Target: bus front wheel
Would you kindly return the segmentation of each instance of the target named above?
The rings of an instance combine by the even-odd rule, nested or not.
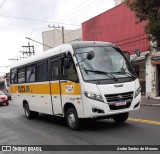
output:
[[[123,123],[124,122],[128,119],[129,113],[127,112],[125,113],[118,114],[113,117],[113,120],[117,123]]]
[[[78,130],[80,127],[80,119],[78,117],[77,112],[75,108],[69,108],[66,112],[66,121],[69,128],[73,130]]]
[[[28,119],[37,118],[38,116],[38,112],[32,111],[30,109],[28,104],[27,102],[24,106],[24,109],[25,115],[27,118]]]

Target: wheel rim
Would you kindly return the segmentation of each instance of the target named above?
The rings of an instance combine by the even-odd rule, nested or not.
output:
[[[68,117],[68,121],[70,126],[73,127],[74,127],[76,121],[75,116],[73,113],[70,113]]]
[[[28,118],[29,115],[29,109],[27,105],[25,107],[25,113]]]

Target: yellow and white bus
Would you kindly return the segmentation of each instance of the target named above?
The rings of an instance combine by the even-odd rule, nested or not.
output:
[[[130,111],[139,109],[141,100],[140,84],[132,66],[130,62],[123,52],[116,46],[111,43],[105,42],[81,41],[62,45],[44,52],[41,54],[27,59],[13,65],[10,71],[10,91],[12,95],[12,101],[21,105],[24,109],[25,114],[28,119],[30,119],[38,116],[38,113],[44,113],[58,116],[65,117],[68,125],[71,129],[75,130],[79,128],[82,119],[87,118],[93,119],[94,118],[111,118],[116,122],[123,122],[127,120]]]

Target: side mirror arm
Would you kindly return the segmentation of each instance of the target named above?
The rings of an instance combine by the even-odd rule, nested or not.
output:
[[[85,60],[88,58],[86,58],[76,63],[76,66],[80,65],[78,64]]]

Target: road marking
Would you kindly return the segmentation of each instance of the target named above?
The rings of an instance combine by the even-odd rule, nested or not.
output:
[[[156,121],[148,120],[140,119],[132,118],[128,118],[129,121],[133,121],[138,122],[147,123],[151,124],[160,125],[160,121]]]

